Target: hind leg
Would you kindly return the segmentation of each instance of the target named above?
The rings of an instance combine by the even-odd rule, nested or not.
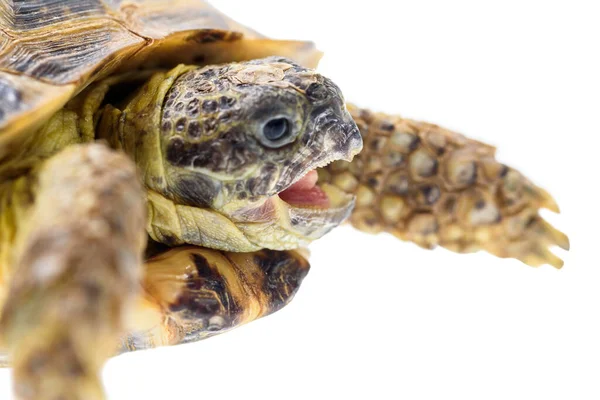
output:
[[[14,369],[14,387],[17,399],[25,400],[103,399],[103,392],[98,374],[106,358],[115,353],[115,344],[122,333],[124,316],[133,305],[141,277],[141,258],[146,238],[144,227],[145,211],[142,192],[133,163],[124,156],[97,144],[70,147],[43,163],[36,175],[35,202],[25,227],[19,231],[8,297],[3,310],[1,324],[3,337]]]

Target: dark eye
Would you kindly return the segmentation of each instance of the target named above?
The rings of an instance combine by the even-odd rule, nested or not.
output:
[[[271,141],[276,141],[282,139],[290,134],[290,125],[289,121],[285,118],[274,118],[267,122],[263,127],[263,134],[265,138]]]

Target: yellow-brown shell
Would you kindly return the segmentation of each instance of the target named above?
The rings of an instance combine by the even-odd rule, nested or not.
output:
[[[0,160],[20,143],[18,139],[38,127],[72,97],[92,82],[113,73],[143,67],[171,66],[178,63],[199,64],[212,64],[278,55],[292,58],[304,65],[314,67],[321,55],[310,42],[268,40],[255,31],[236,22],[201,0],[17,0],[0,3]]]

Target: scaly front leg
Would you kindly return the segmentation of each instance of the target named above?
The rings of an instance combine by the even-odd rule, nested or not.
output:
[[[43,163],[36,174],[35,202],[25,227],[19,231],[8,299],[4,307],[1,322],[2,332],[14,369],[14,385],[17,398],[21,400],[102,399],[103,393],[98,374],[106,358],[114,354],[115,344],[122,333],[124,315],[133,305],[141,277],[141,258],[146,238],[144,227],[145,207],[134,164],[123,155],[114,152],[101,145],[94,144],[70,147]]]
[[[369,232],[387,231],[404,240],[412,241],[425,248],[432,248],[438,245],[462,253],[484,250],[500,257],[516,258],[529,265],[536,266],[548,263],[560,269],[562,261],[547,248],[554,245],[569,249],[568,237],[555,229],[539,215],[539,209],[547,208],[558,213],[557,205],[547,192],[532,183],[519,172],[496,161],[494,148],[435,125],[372,112],[349,105],[349,110],[358,125],[364,140],[364,150],[350,163],[339,161],[321,171],[320,180],[330,182],[344,190],[357,194],[356,207],[350,219],[354,227]]]

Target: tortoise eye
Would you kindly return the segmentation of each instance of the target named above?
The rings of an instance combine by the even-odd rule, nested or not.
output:
[[[264,137],[270,141],[277,141],[287,136],[291,133],[290,124],[287,118],[278,117],[280,118],[274,118],[268,121],[263,127],[263,133]]]

